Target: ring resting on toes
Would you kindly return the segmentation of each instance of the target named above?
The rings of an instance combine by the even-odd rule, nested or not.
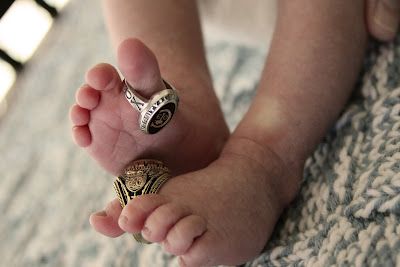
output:
[[[122,208],[123,208],[127,205],[129,201],[135,197],[146,194],[156,194],[164,183],[171,177],[170,171],[162,162],[154,160],[144,159],[146,160],[136,160],[129,166],[123,170],[122,175],[118,176],[114,183],[114,187]],[[150,243],[142,237],[140,233],[133,234],[133,235],[137,242],[148,244]]]

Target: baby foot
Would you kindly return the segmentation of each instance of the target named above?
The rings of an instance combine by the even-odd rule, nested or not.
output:
[[[220,158],[204,169],[170,179],[162,188],[159,194],[153,195],[143,195],[131,200],[121,213],[121,208],[113,209],[113,213],[104,213],[102,217],[94,218],[93,223],[107,229],[108,233],[115,233],[120,234],[121,229],[130,233],[142,233],[143,237],[152,242],[158,242],[163,246],[164,250],[180,257],[180,266],[212,266],[220,264],[235,265],[243,263],[257,256],[263,249],[283,208],[289,202],[285,192],[281,189],[286,176],[286,170],[276,155],[259,147],[249,140],[239,139],[228,143]],[[113,205],[117,204],[115,200]]]
[[[73,136],[76,143],[83,148],[109,172],[116,175],[130,162],[138,158],[155,158],[163,161],[176,174],[198,169],[206,166],[217,157],[229,133],[214,93],[211,88],[199,88],[205,83],[195,83],[195,72],[189,77],[182,77],[180,81],[170,81],[178,91],[180,98],[180,104],[176,113],[170,123],[156,135],[148,135],[142,132],[139,128],[138,120],[139,114],[128,102],[121,91],[123,84],[117,71],[112,65],[104,64],[99,64],[88,71],[86,75],[86,84],[79,88],[76,94],[76,104],[71,108],[70,115],[73,125]],[[120,71],[133,88],[137,89],[142,96],[148,98],[154,93],[165,88],[162,81],[158,63],[154,55],[143,43],[136,39],[129,39],[121,43],[118,52],[118,63]],[[196,90],[204,93],[203,97],[208,101],[199,101],[199,93],[187,93],[188,90]],[[191,84],[191,88],[182,88],[181,84],[187,85]]]

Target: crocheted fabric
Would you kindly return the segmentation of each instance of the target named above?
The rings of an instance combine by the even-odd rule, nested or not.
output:
[[[71,0],[45,41],[17,80],[7,114],[0,121],[0,214],[0,266],[91,266],[133,266],[143,267],[178,266],[175,258],[163,253],[157,245],[139,246],[129,234],[113,239],[101,236],[90,227],[88,217],[91,212],[102,209],[107,202],[115,196],[112,186],[113,177],[101,170],[84,151],[77,148],[71,140],[68,110],[74,99],[75,90],[83,81],[83,76],[87,68],[100,61],[114,63],[97,0]],[[400,37],[392,44],[373,47],[366,60],[364,76],[352,100],[335,126],[307,163],[304,174],[304,182],[297,198],[283,215],[265,252],[246,266],[276,266],[299,265],[310,266],[343,265],[374,265],[379,266],[400,264],[400,228],[399,224],[400,200],[399,152],[400,72]],[[230,127],[234,128],[251,102],[265,58],[264,50],[213,40],[208,41],[208,57],[217,92]]]

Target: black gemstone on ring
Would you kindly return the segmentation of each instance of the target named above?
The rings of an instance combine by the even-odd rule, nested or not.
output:
[[[148,130],[149,134],[154,134],[161,130],[172,118],[175,112],[176,108],[176,104],[174,103],[167,103],[152,116],[150,121],[149,124]]]

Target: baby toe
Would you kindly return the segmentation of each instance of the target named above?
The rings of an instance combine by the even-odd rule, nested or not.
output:
[[[159,242],[164,240],[169,230],[182,218],[189,214],[189,210],[181,205],[177,205],[174,203],[167,203],[164,205],[162,205],[155,209],[147,219],[144,227],[142,231],[142,234],[144,238],[151,242]]]
[[[76,126],[80,126],[87,125],[89,122],[90,118],[90,114],[89,110],[85,109],[78,105],[74,105],[70,110],[70,118],[72,123]]]
[[[141,95],[148,98],[156,92],[165,88],[165,87],[162,81],[158,62],[153,52],[144,44],[139,40],[130,38],[121,43],[118,49],[118,61],[119,67],[122,73],[131,86],[137,90]]]
[[[120,227],[127,232],[132,233],[138,233],[142,231],[145,222],[148,217],[155,209],[169,201],[166,198],[160,195],[152,194],[150,195],[146,195],[140,196],[130,200],[127,204],[122,211],[118,221]]]
[[[86,125],[82,126],[74,126],[72,130],[72,132],[73,138],[76,144],[81,147],[86,147],[90,145],[92,140],[91,134],[88,126]]]
[[[224,242],[221,237],[218,236],[213,232],[207,229],[203,234],[194,240],[190,248],[182,255],[180,257],[181,266],[214,266],[219,264],[230,265],[237,265],[238,261],[231,261],[237,256],[237,252],[233,254],[231,248],[232,244]]]
[[[109,237],[118,237],[125,232],[119,227],[118,222],[119,215],[122,209],[119,203],[118,199],[115,199],[106,206],[105,210],[99,212],[93,213],[90,217],[90,223],[95,230],[100,233]]]
[[[86,74],[86,81],[89,86],[96,90],[103,91],[115,92],[116,94],[120,92],[121,86],[121,80],[117,71],[112,65],[105,63],[100,63],[89,70]]]
[[[201,236],[206,230],[206,224],[205,220],[201,217],[196,215],[190,215],[183,218],[177,223],[171,229],[168,233],[166,240],[163,242],[163,246],[166,251],[177,256],[185,254],[189,249],[193,243],[195,239]]]
[[[77,90],[75,98],[78,105],[86,109],[91,110],[95,108],[98,104],[100,99],[100,95],[98,91],[85,84]]]

